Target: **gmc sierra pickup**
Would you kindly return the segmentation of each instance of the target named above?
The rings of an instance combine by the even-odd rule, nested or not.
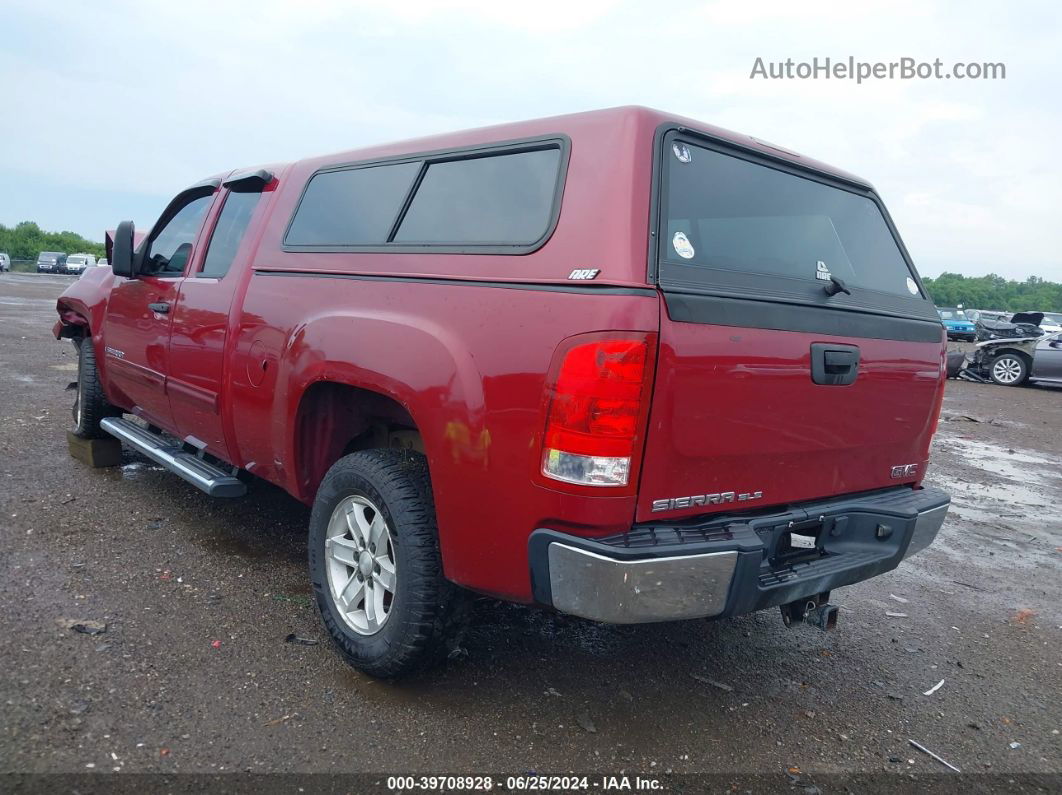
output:
[[[459,587],[605,622],[627,623],[725,617],[778,605],[786,622],[833,626],[830,590],[886,572],[933,541],[948,511],[948,495],[922,485],[945,386],[945,330],[880,199],[864,180],[750,137],[644,108],[620,108],[482,129],[220,174],[178,193],[139,245],[130,221],[120,224],[108,244],[109,267],[92,268],[60,297],[55,334],[79,346],[76,434],[116,437],[214,497],[241,497],[249,475],[268,480],[310,506],[309,573],[323,623],[348,661],[373,675],[394,676],[410,670],[436,648]]]

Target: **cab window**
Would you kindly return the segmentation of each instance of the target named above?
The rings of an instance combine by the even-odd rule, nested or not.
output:
[[[178,210],[158,233],[154,235],[145,254],[142,272],[149,274],[159,274],[174,275],[183,273],[192,249],[193,243],[200,229],[204,216],[212,201],[213,195],[210,194],[193,199]]]

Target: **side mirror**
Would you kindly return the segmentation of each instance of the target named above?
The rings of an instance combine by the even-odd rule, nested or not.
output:
[[[112,271],[115,275],[131,279],[134,275],[133,261],[134,249],[133,241],[134,235],[134,225],[132,221],[123,221],[118,226],[114,234],[111,255],[109,260]]]

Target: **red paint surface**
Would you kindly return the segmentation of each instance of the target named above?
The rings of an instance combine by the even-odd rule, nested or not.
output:
[[[764,492],[762,499],[742,505],[724,504],[668,511],[667,518],[776,505],[921,481],[943,389],[941,354],[943,343],[919,343],[673,322],[664,316],[661,332],[661,347],[638,506],[638,521],[662,517],[651,510],[653,500],[732,491],[738,493]],[[856,344],[860,350],[859,373],[854,383],[845,387],[814,384],[809,374],[812,342]],[[892,466],[918,463],[918,475],[904,480],[891,479]]]

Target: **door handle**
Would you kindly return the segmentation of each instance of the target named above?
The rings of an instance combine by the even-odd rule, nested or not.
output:
[[[823,355],[824,369],[826,374],[846,374],[858,360],[857,355],[851,351],[833,350],[825,350]]]
[[[170,304],[165,302],[156,302],[154,303],[149,303],[148,308],[152,311],[161,314],[167,314],[170,309]]]
[[[858,375],[860,356],[859,348],[853,345],[814,343],[811,347],[811,375],[814,383],[822,385],[848,385],[853,383]]]

